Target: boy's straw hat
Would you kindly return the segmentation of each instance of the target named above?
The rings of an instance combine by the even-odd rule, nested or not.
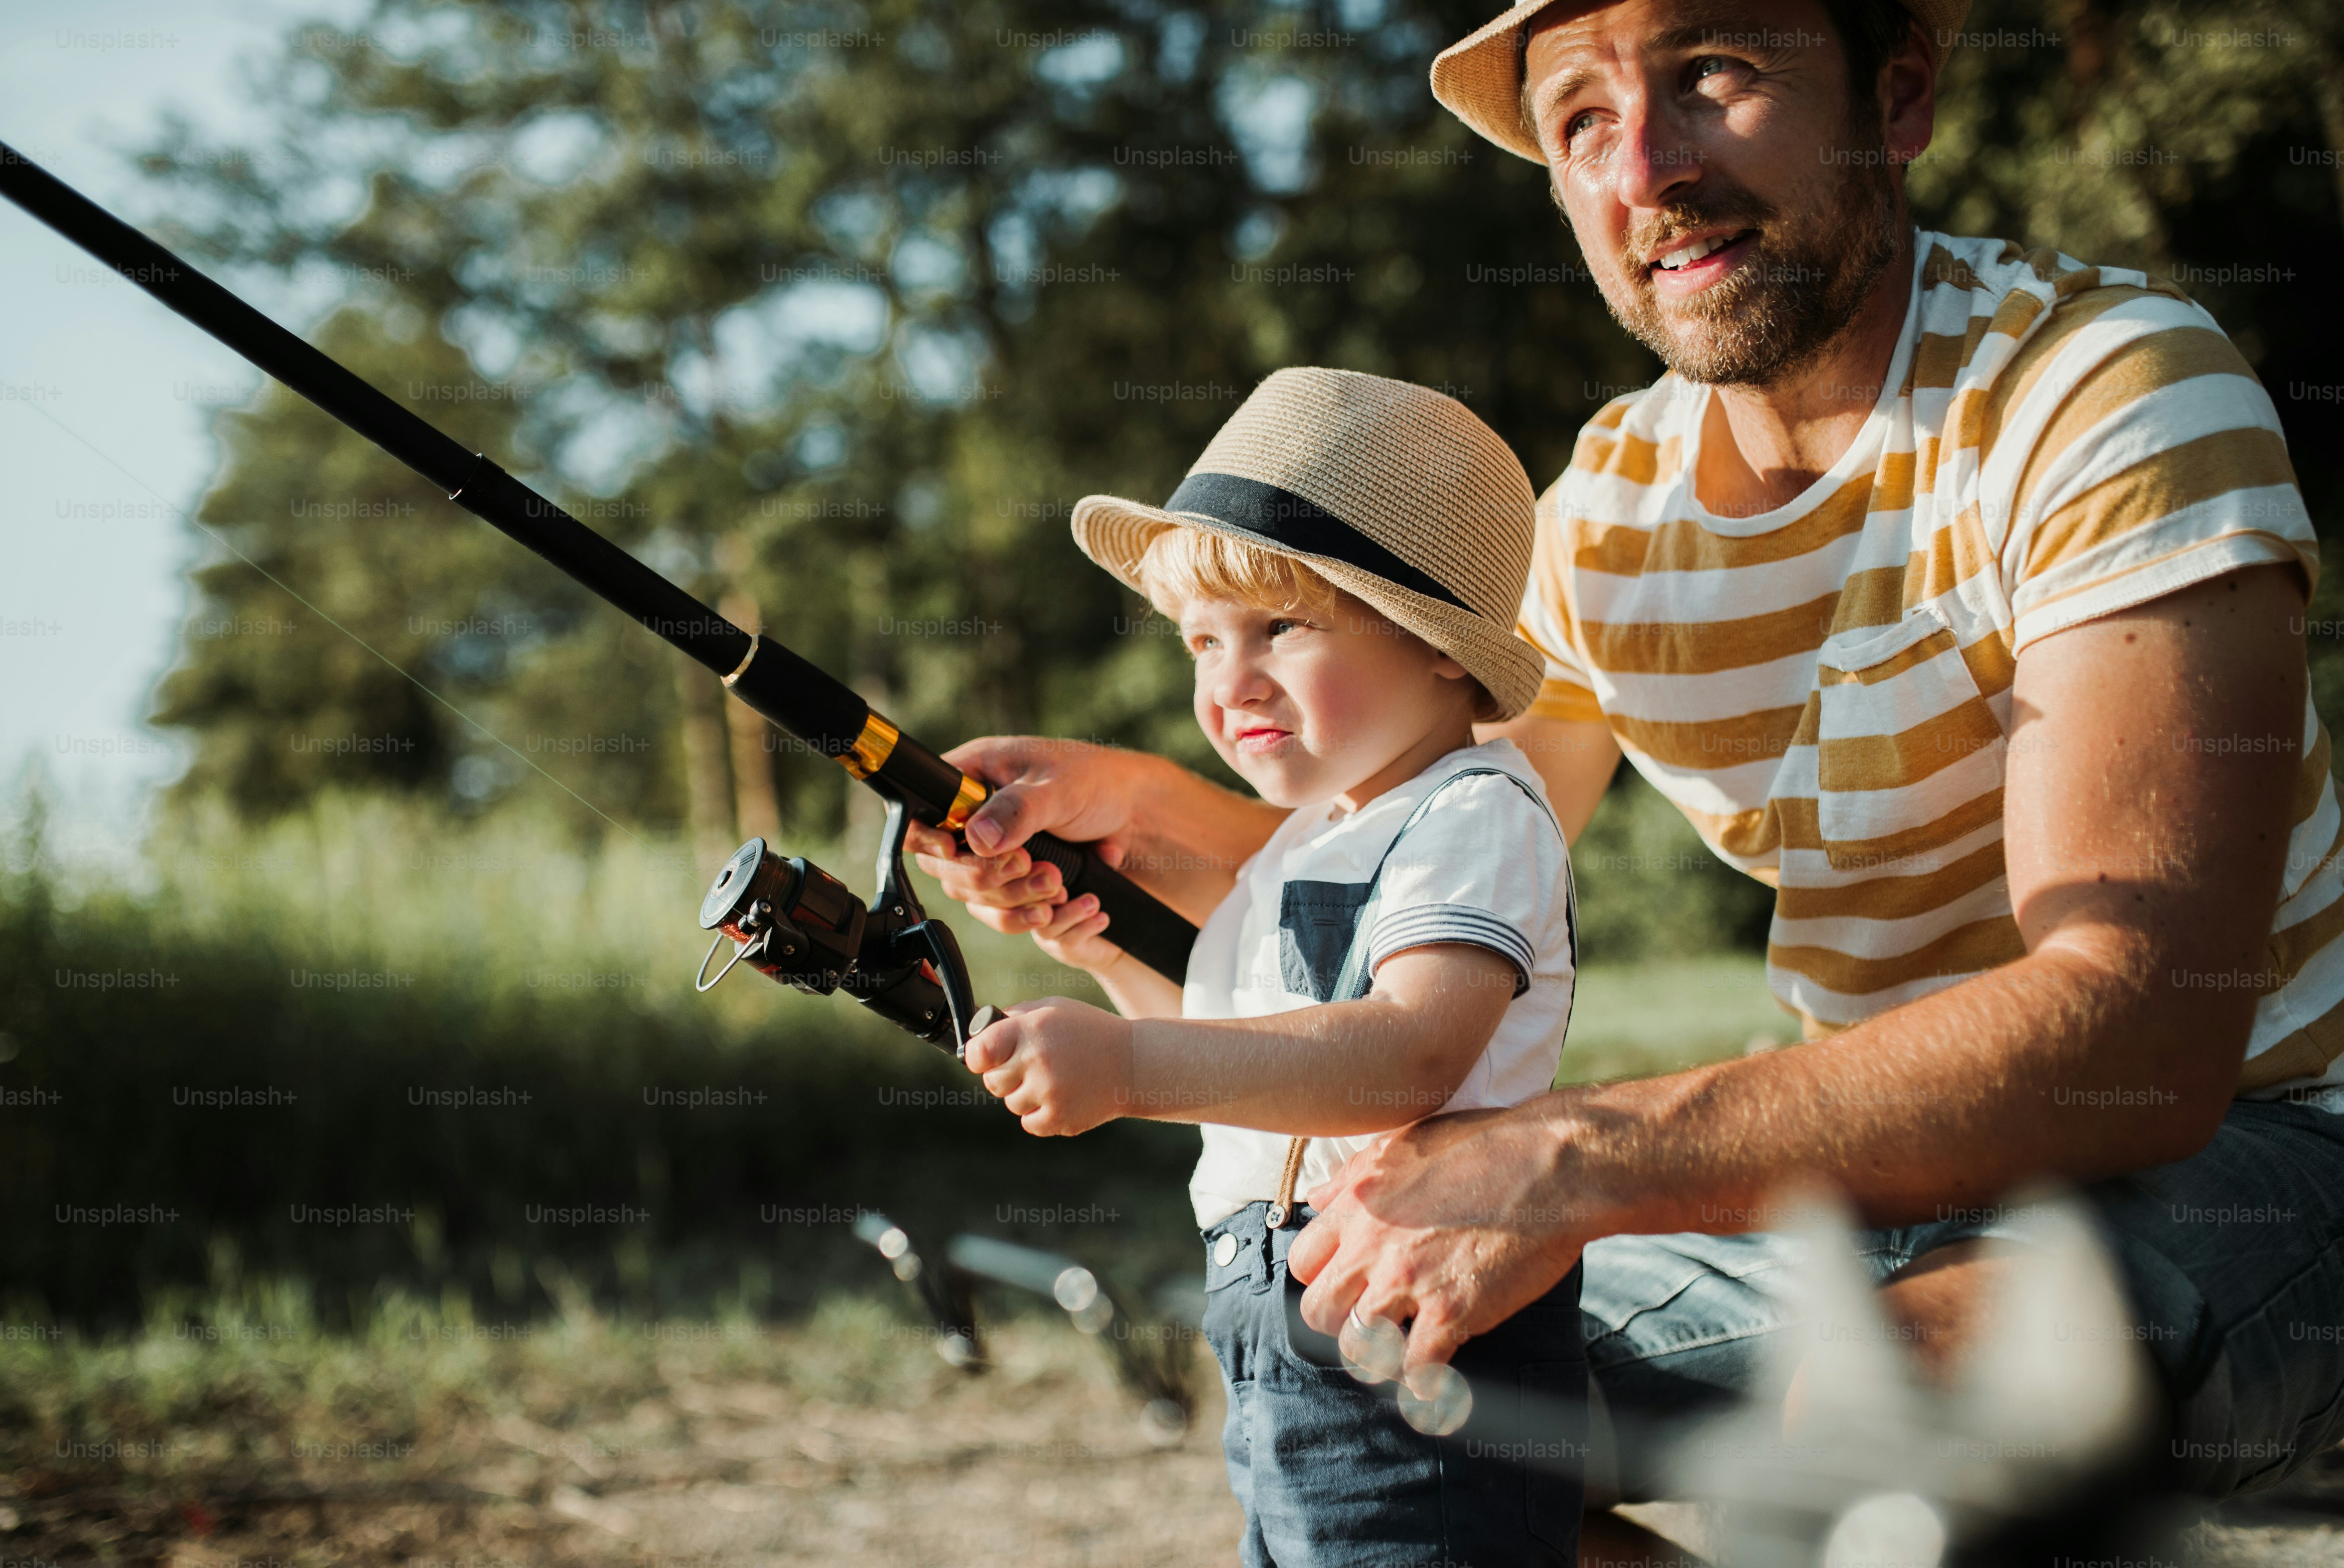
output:
[[[1166,528],[1181,526],[1223,534],[1300,561],[1464,666],[1492,699],[1485,719],[1511,719],[1528,708],[1542,683],[1542,658],[1512,630],[1527,580],[1534,525],[1534,493],[1520,461],[1499,436],[1455,399],[1414,384],[1336,369],[1294,367],[1268,376],[1220,429],[1179,487],[1161,508],[1103,494],[1083,498],[1071,516],[1074,538],[1088,557],[1136,589],[1146,547]]]
[[[1521,0],[1505,13],[1439,54],[1430,69],[1432,94],[1470,128],[1500,146],[1542,166],[1546,156],[1522,125],[1521,96],[1523,82],[1519,38],[1522,29],[1557,0]],[[1903,6],[1922,29],[1933,50],[1941,58],[1947,53],[1970,7],[1970,0],[1903,0]]]

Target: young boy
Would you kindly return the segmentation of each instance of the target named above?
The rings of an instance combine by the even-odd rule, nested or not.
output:
[[[1581,1489],[1568,1473],[1515,1460],[1576,1452],[1568,1414],[1584,1397],[1576,1271],[1554,1292],[1455,1356],[1479,1415],[1452,1438],[1455,1392],[1440,1406],[1360,1381],[1295,1312],[1286,1254],[1309,1211],[1296,1201],[1384,1133],[1432,1112],[1510,1105],[1546,1091],[1556,1070],[1572,993],[1575,952],[1568,854],[1536,773],[1510,740],[1474,744],[1473,723],[1515,718],[1539,688],[1541,662],[1510,630],[1531,553],[1533,491],[1504,442],[1458,402],[1421,387],[1355,373],[1297,367],[1268,377],[1224,427],[1163,509],[1097,495],[1077,504],[1072,528],[1084,552],[1175,618],[1196,663],[1195,713],[1220,756],[1288,817],[1200,931],[1184,990],[1122,955],[1093,899],[1073,900],[1036,937],[1048,951],[1095,974],[1123,1016],[1061,999],[1021,1005],[970,1042],[965,1060],[1036,1134],[1074,1134],[1123,1114],[1205,1123],[1191,1195],[1207,1248],[1206,1331],[1226,1378],[1228,1466],[1247,1518],[1247,1565],[1513,1564],[1574,1562]],[[1372,1364],[1376,1325],[1354,1323],[1343,1348]]]

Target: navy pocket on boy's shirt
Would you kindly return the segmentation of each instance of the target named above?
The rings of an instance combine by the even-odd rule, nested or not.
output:
[[[1297,879],[1282,884],[1279,924],[1281,980],[1288,994],[1307,995],[1322,1003],[1330,999],[1362,910],[1371,891],[1372,882],[1347,883]]]

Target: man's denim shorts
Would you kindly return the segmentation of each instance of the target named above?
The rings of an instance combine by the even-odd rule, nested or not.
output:
[[[2175,1485],[2215,1499],[2270,1485],[2344,1435],[2344,1117],[2298,1104],[2236,1102],[2213,1141],[2194,1157],[2095,1185],[2084,1193],[2118,1263],[2135,1313],[2138,1342],[2151,1353],[2174,1419],[2166,1469]],[[1754,1388],[1766,1337],[1790,1326],[1796,1241],[1763,1232],[1610,1237],[1591,1245],[1584,1255],[1583,1336],[1597,1397],[1590,1503],[1663,1495],[1654,1452],[1631,1436],[1722,1407]],[[1874,1278],[1884,1281],[1925,1252],[1956,1241],[2010,1236],[2006,1211],[1949,1211],[1933,1222],[1856,1232],[1856,1249]]]
[[[1342,1369],[1334,1341],[1302,1324],[1286,1258],[1299,1224],[1269,1232],[1258,1201],[1204,1232],[1207,1254],[1206,1335],[1222,1368],[1228,1407],[1223,1439],[1231,1484],[1247,1517],[1241,1556],[1246,1568],[1494,1568],[1575,1563],[1582,1491],[1573,1469],[1585,1453],[1585,1363],[1578,1350],[1578,1272],[1490,1333],[1469,1342],[1453,1360],[1473,1391],[1472,1422],[1460,1433],[1440,1440],[1414,1432],[1399,1415],[1389,1384],[1370,1389]],[[1544,1452],[1532,1456],[1522,1446],[1532,1432]]]

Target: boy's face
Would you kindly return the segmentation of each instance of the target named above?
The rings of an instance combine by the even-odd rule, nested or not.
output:
[[[1329,613],[1264,608],[1235,600],[1201,598],[1176,606],[1183,639],[1196,662],[1195,712],[1218,753],[1271,804],[1291,808],[1328,801],[1369,782],[1431,736],[1453,729],[1470,715],[1475,689],[1461,666],[1397,627],[1373,608],[1345,593]]]

